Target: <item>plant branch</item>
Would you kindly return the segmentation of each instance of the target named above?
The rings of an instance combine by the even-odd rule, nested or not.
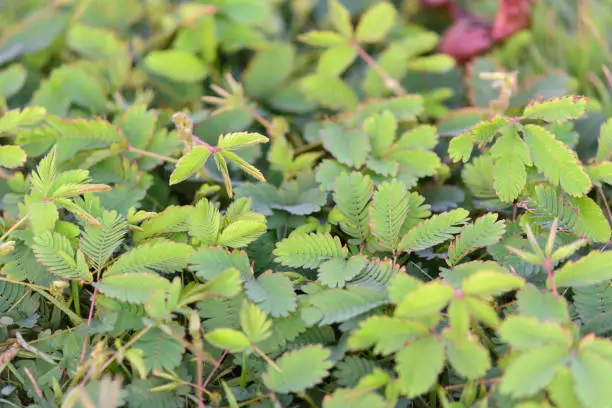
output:
[[[19,221],[10,227],[0,238],[0,242],[5,240],[5,239],[28,219],[28,215],[22,217]]]
[[[355,49],[360,57],[382,78],[386,88],[389,89],[398,96],[403,96],[407,94],[406,90],[404,89],[398,81],[389,75],[387,71],[376,62],[361,46],[357,41],[351,41],[350,43]]]
[[[127,151],[130,152],[144,156],[146,156],[158,159],[164,161],[169,162],[176,163],[179,161],[178,160],[171,157],[162,155],[144,150],[136,148],[132,146],[128,146]]]
[[[212,379],[212,378],[217,370],[218,370],[228,353],[228,351],[226,348],[219,359],[213,368],[211,372],[207,378],[202,386],[205,389],[208,385]]]
[[[612,212],[602,187],[600,186],[598,187],[597,188],[598,192],[602,199],[607,213],[609,222],[612,224]]]

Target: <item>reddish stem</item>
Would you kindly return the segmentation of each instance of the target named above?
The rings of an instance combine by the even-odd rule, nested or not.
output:
[[[211,380],[215,373],[221,365],[228,352],[229,351],[225,350],[221,356],[213,368],[213,369],[202,386],[203,389],[205,389]]]

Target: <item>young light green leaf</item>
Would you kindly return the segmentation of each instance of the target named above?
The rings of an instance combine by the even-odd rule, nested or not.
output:
[[[362,350],[374,346],[374,352],[378,354],[389,355],[402,349],[407,342],[414,341],[427,335],[429,331],[426,325],[419,322],[404,320],[395,317],[385,316],[373,316],[361,322],[358,328],[352,332],[349,338],[348,343],[349,348],[353,350]]]
[[[351,17],[349,12],[342,4],[339,0],[328,0],[328,5],[330,16],[331,22],[333,26],[344,38],[348,39],[353,36],[353,27],[351,21]]]
[[[559,287],[583,287],[607,281],[612,278],[612,268],[609,266],[612,265],[612,251],[601,252],[597,251],[593,251],[575,262],[567,262],[561,269],[556,271],[554,277],[555,284]]]
[[[343,36],[331,31],[315,31],[313,30],[298,36],[298,40],[312,46],[321,47],[332,47],[344,44],[348,41]]]
[[[265,313],[260,308],[254,304],[244,301],[240,314],[241,327],[247,337],[251,343],[258,343],[268,338],[272,334],[271,330],[272,322],[267,318]]]
[[[461,227],[468,220],[469,212],[461,208],[435,215],[430,218],[423,221],[412,228],[404,236],[399,244],[399,248],[405,251],[418,251],[432,247],[453,238],[453,236],[461,231]]]
[[[500,383],[500,390],[503,394],[507,394],[518,398],[532,395],[548,385],[554,378],[558,369],[567,361],[570,351],[568,347],[550,346],[535,348],[523,353],[511,361]]]
[[[9,145],[0,146],[0,166],[8,168],[14,168],[22,166],[25,162],[27,158],[25,151],[21,147],[17,146]]]
[[[161,50],[153,51],[146,56],[144,60],[144,65],[146,69],[152,73],[166,78],[176,82],[187,83],[193,83],[201,80],[205,78],[207,74],[206,68],[202,62],[198,58],[188,51],[180,50]]]
[[[470,334],[464,337],[453,336],[447,339],[446,346],[448,358],[450,363],[459,374],[468,379],[474,380],[485,375],[487,371],[491,366],[491,362],[488,350],[478,341],[478,338]]]
[[[540,126],[528,124],[524,128],[525,139],[530,149],[533,161],[540,172],[554,185],[561,185],[562,189],[572,196],[580,196],[585,194],[591,189],[591,181],[581,165],[575,152],[568,148],[568,146],[556,139],[552,133]]]
[[[445,359],[444,346],[436,338],[428,336],[407,346],[396,355],[396,370],[398,373],[398,382],[403,392],[410,397],[415,397],[428,391],[436,382],[438,376],[443,368]],[[419,370],[414,369],[419,366]]]
[[[322,53],[317,64],[316,71],[318,74],[332,76],[339,76],[343,74],[355,60],[357,56],[357,50],[349,44],[342,44],[328,49]]]
[[[499,329],[500,337],[516,350],[525,350],[548,345],[548,344],[567,347],[571,346],[572,338],[571,333],[566,329],[562,328],[559,324],[552,322],[541,322],[536,318],[531,316],[516,315],[506,318]]]
[[[227,297],[233,297],[240,293],[242,289],[242,283],[241,274],[239,270],[233,267],[232,266],[209,280],[203,285],[202,289],[209,293],[215,294]]]
[[[483,270],[475,273],[466,278],[462,284],[462,291],[468,295],[483,296],[497,296],[510,291],[518,289],[525,285],[525,281],[518,276],[494,270]]]
[[[205,334],[204,337],[207,342],[220,349],[226,349],[231,353],[241,353],[251,348],[251,343],[247,337],[240,331],[228,328],[217,328]]]
[[[401,317],[418,318],[434,315],[447,306],[448,303],[454,295],[454,291],[452,287],[440,281],[432,281],[417,288],[406,295],[398,305],[395,311],[395,316]]]
[[[470,159],[474,145],[475,140],[472,134],[468,132],[464,132],[450,140],[448,151],[450,158],[455,162],[460,162],[458,161],[466,162]]]
[[[237,132],[235,133],[223,134],[219,136],[218,143],[218,148],[225,150],[232,151],[247,146],[264,143],[266,143],[270,140],[268,138],[258,133],[250,132]]]
[[[504,202],[511,202],[515,200],[523,189],[526,182],[526,171],[525,166],[531,165],[531,159],[529,149],[525,142],[516,134],[507,132],[500,137],[490,151],[492,156],[496,158],[493,172],[494,186],[498,197]]]
[[[586,97],[572,96],[564,96],[564,97],[549,99],[544,101],[532,102],[524,109],[523,116],[529,118],[540,119],[549,122],[572,120],[580,118],[585,112],[588,101]]]
[[[363,13],[357,26],[355,36],[357,41],[363,43],[375,43],[380,41],[385,38],[385,37],[395,23],[396,13],[395,7],[389,3],[385,2],[378,2],[373,5]]]
[[[170,185],[176,184],[190,177],[203,167],[210,155],[210,151],[207,147],[201,146],[195,146],[180,159],[176,165],[176,167],[170,177]]]

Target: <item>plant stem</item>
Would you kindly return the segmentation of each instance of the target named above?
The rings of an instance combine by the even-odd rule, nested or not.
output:
[[[297,394],[299,395],[298,396],[308,403],[311,407],[315,408],[319,408],[309,395],[305,392],[301,392]]]
[[[25,215],[27,216],[22,217],[19,221],[10,227],[0,238],[0,242],[3,241],[13,232],[20,226],[28,219],[28,215]]]
[[[83,319],[63,304],[54,297],[48,293],[44,287],[3,277],[0,277],[0,281],[3,281],[27,287],[44,297],[55,306],[62,311],[71,319],[74,324],[79,325],[83,323]]]
[[[283,372],[282,371],[278,365],[272,360],[262,351],[258,348],[259,347],[254,346],[254,350],[269,364],[276,370],[279,372]]]
[[[241,387],[244,388],[246,387],[246,355],[244,352],[242,355],[242,364],[240,380]]]
[[[130,152],[144,156],[146,156],[169,162],[176,163],[178,162],[178,160],[173,158],[144,150],[139,149],[132,146],[128,146],[127,150]]]
[[[71,286],[73,303],[76,314],[80,316],[81,314],[79,296],[79,291],[78,284],[75,280],[71,281]]]
[[[253,109],[252,109],[248,106],[245,103],[241,108],[247,113],[251,116],[265,128],[269,136],[272,136],[274,133],[274,125],[269,121],[264,118]]]
[[[197,379],[196,395],[197,399],[198,408],[204,408],[205,406],[203,400],[203,394],[202,390],[203,390],[202,384],[203,370],[203,360],[200,353],[197,353],[196,357]]]
[[[34,387],[36,394],[38,397],[38,398],[42,400],[43,399],[43,395],[39,386],[34,377],[31,373],[29,369],[26,367],[24,370],[27,376],[30,380]]]
[[[88,316],[87,325],[89,327],[93,318],[94,309],[96,296],[97,294],[97,288],[94,288],[94,290],[90,303],[90,308]],[[86,336],[83,341],[82,349],[80,359],[79,365],[83,364],[85,357],[86,350],[87,346],[87,342],[88,338]]]
[[[219,359],[213,368],[213,369],[207,378],[202,386],[205,389],[212,379],[215,373],[221,365],[228,352],[226,348]]]
[[[407,94],[405,90],[398,81],[390,76],[385,69],[380,66],[361,46],[357,41],[351,41],[350,43],[355,49],[360,57],[382,78],[384,82],[385,87],[389,89],[398,96],[403,96]]]
[[[192,134],[191,136],[194,141],[199,144],[206,147],[210,152],[212,154],[216,153],[220,150],[218,147],[214,147],[207,143],[203,141],[198,137]]]
[[[100,372],[104,372],[118,357],[118,356],[122,354],[127,350],[139,339],[150,330],[154,326],[148,326],[144,328],[137,334],[126,343],[121,349],[114,353],[114,354],[101,368]]]
[[[559,297],[559,294],[554,281],[554,272],[553,272],[551,263],[550,259],[546,259],[543,263],[542,265],[545,269],[550,283],[552,292],[556,295],[555,296]]]
[[[602,199],[608,216],[609,222],[612,223],[612,212],[602,187],[600,186],[601,187],[597,187],[598,192]]]

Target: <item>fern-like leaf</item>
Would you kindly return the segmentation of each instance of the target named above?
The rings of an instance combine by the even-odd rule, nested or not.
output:
[[[193,206],[169,206],[162,212],[142,223],[140,226],[142,230],[134,232],[134,239],[137,243],[150,238],[169,234],[177,232],[184,232],[189,231],[190,219],[193,214]]]
[[[349,174],[344,173],[337,179],[334,185],[333,199],[341,213],[346,217],[346,221],[340,222],[340,228],[346,233],[357,241],[362,242],[366,239],[369,233],[368,216],[368,204],[372,196],[373,190],[373,183],[369,176],[365,176],[358,172],[353,172]]]
[[[601,335],[612,330],[612,288],[607,281],[606,283],[581,287],[573,288],[573,300],[580,319],[585,327],[585,332],[594,332]]]
[[[402,239],[399,246],[402,250],[411,252],[426,249],[453,238],[454,234],[460,233],[461,228],[467,220],[469,212],[460,208],[450,211],[435,215],[412,228]]]
[[[394,264],[392,260],[388,258],[382,259],[375,258],[370,260],[370,261],[366,266],[356,277],[351,280],[351,285],[355,285],[368,287],[375,285],[381,285],[385,286],[390,282],[392,278],[405,271],[405,267]]]
[[[584,97],[574,96],[565,96],[563,97],[550,99],[543,101],[538,101],[530,103],[524,110],[523,114],[525,117],[539,119],[549,122],[563,121],[580,118],[585,112],[588,100]]]
[[[473,224],[470,224],[463,228],[460,234],[450,246],[448,253],[449,258],[448,260],[451,265],[455,265],[464,257],[471,252],[477,249],[485,246],[492,245],[499,241],[505,232],[505,225],[503,221],[497,221],[497,214],[487,214],[477,219]]]
[[[206,199],[202,199],[196,204],[194,212],[189,223],[189,233],[204,244],[211,245],[216,244],[221,226],[221,215],[216,207]]]
[[[317,324],[324,325],[346,321],[369,311],[376,307],[386,304],[388,300],[385,292],[362,287],[356,286],[345,289],[329,289],[311,296],[307,299],[312,306],[302,309],[302,319],[310,326]]]
[[[151,244],[147,244],[139,246],[124,254],[118,259],[106,273],[105,276],[122,274],[127,273],[146,272],[171,273],[180,271],[187,267],[189,257],[193,254],[194,250],[191,246],[185,244],[161,240]]]
[[[273,252],[276,257],[276,261],[286,266],[294,267],[315,268],[328,259],[339,258],[345,259],[348,255],[348,250],[340,241],[338,237],[333,237],[329,234],[295,234],[277,243],[276,248]]]
[[[80,242],[80,248],[96,271],[101,270],[113,254],[121,244],[128,229],[127,221],[121,216],[114,211],[105,211],[102,216],[101,227],[90,225],[86,226]]]
[[[92,280],[92,276],[87,265],[83,252],[80,250],[75,251],[67,237],[57,233],[48,232],[40,236],[33,239],[35,243],[32,248],[38,260],[46,267],[48,271],[60,277],[68,279],[80,279],[88,282]]]
[[[374,195],[374,198],[370,206],[370,219],[372,231],[381,247],[386,250],[393,251],[397,249],[400,239],[400,230],[408,215],[409,203],[409,198],[404,185],[395,180],[391,182],[386,182],[382,184]]]
[[[333,375],[337,378],[339,384],[345,387],[352,387],[356,386],[360,379],[364,376],[372,372],[376,366],[371,360],[355,356],[348,356],[336,365]]]
[[[540,126],[527,124],[524,128],[525,139],[530,149],[533,161],[541,173],[554,185],[561,185],[562,189],[572,196],[580,196],[586,194],[591,187],[591,181],[580,163],[575,152],[562,142],[556,139],[552,133]]]
[[[183,344],[170,335],[166,333],[157,327],[153,327],[133,344],[133,348],[142,350],[145,367],[148,372],[154,370],[158,371],[171,370],[177,367],[181,362],[182,355],[185,349]],[[173,330],[178,333],[182,334],[183,329],[174,325]]]
[[[240,248],[245,247],[265,233],[267,229],[266,227],[265,218],[261,217],[263,220],[259,219],[258,221],[246,219],[237,221],[232,223],[223,230],[219,236],[218,243],[224,246],[235,248]]]
[[[552,223],[554,219],[558,220],[559,225],[569,231],[573,230],[576,224],[578,217],[578,212],[563,195],[558,194],[555,188],[547,186],[540,185],[535,187],[534,195],[530,197],[530,202],[529,206],[532,211],[533,218],[537,223],[546,225]]]

